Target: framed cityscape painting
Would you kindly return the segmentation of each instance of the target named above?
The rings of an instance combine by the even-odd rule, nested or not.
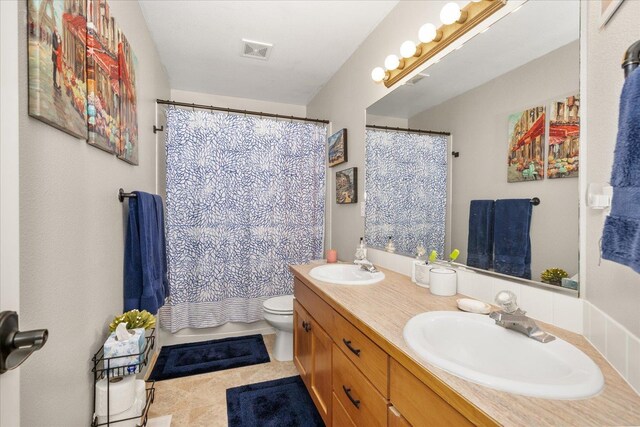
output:
[[[337,172],[336,173],[336,202],[339,204],[348,204],[357,203],[357,167],[353,167]]]
[[[114,154],[120,135],[120,97],[119,70],[117,51],[117,27],[114,19],[110,14],[109,4],[105,0],[87,0],[87,7],[87,79],[88,113],[88,144]]]
[[[116,153],[119,158],[133,165],[138,165],[138,137],[137,114],[136,75],[137,60],[129,43],[124,34],[120,32],[118,38],[119,79],[120,83],[120,138],[118,142]]]
[[[86,95],[86,11],[85,0],[27,0],[28,16],[27,23],[28,45],[28,105],[29,115],[78,138],[87,138]]]
[[[557,101],[552,103],[551,108],[549,122],[549,144],[547,156],[547,174],[548,178],[579,177],[580,127],[580,100],[579,95],[574,95]]]
[[[518,113],[511,114],[508,118],[509,139],[508,146],[508,175],[507,179],[508,183],[540,180],[544,179],[544,175],[545,121],[545,106],[531,108]]]
[[[347,162],[347,129],[342,129],[335,133],[328,138],[328,147],[329,167],[331,167]]]

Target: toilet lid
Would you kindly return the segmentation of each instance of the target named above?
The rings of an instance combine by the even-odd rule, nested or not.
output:
[[[289,314],[293,312],[293,295],[286,295],[267,299],[269,300],[264,301],[263,306],[265,310],[270,312],[282,314]]]

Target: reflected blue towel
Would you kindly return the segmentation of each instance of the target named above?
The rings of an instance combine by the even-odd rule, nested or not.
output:
[[[532,206],[529,199],[507,199],[495,201],[494,249],[494,271],[501,273],[531,280],[531,254],[530,227],[532,212]]]
[[[129,200],[128,230],[127,228],[124,267],[124,311],[128,311],[133,309],[146,310],[155,315],[164,302],[165,298],[169,293],[166,262],[166,249],[164,231],[164,220],[162,199],[158,196],[142,192],[133,192],[138,196]]]
[[[492,200],[473,200],[470,202],[469,219],[469,227],[467,251],[467,265],[473,267],[485,269],[493,268],[494,223],[494,214],[495,202]]]
[[[612,210],[610,214],[605,221],[602,240],[602,258],[628,266],[640,274],[640,73],[637,68],[627,77],[621,94],[618,131],[611,181],[613,188]]]

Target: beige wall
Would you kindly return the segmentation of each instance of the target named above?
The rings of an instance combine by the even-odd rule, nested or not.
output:
[[[533,209],[531,232],[532,248],[532,280],[540,280],[540,273],[548,268],[555,267],[563,268],[572,276],[578,273],[578,179],[547,179],[536,182],[506,183],[506,145],[508,130],[507,118],[509,114],[534,106],[545,105],[550,115],[550,102],[579,92],[579,42],[575,41],[478,87],[417,115],[409,119],[409,127],[429,129],[434,128],[446,130],[452,133],[453,150],[461,152],[459,158],[449,158],[452,163],[452,198],[449,207],[451,211],[451,247],[461,249],[460,262],[466,262],[468,232],[469,204],[472,199],[524,198],[539,197],[542,203]]]
[[[92,392],[91,356],[102,344],[106,336],[108,323],[114,315],[122,311],[122,290],[125,210],[116,197],[118,188],[156,192],[156,138],[150,129],[155,121],[155,98],[169,98],[169,84],[137,2],[110,2],[112,12],[136,53],[138,61],[137,78],[140,166],[134,167],[102,151],[28,116],[27,99],[26,1],[19,1],[19,15],[20,99],[20,201],[21,329],[48,328],[50,333],[48,344],[22,366],[21,415],[23,426],[86,426],[91,422]]]
[[[335,201],[335,172],[350,167],[359,167],[359,176],[364,176],[364,147],[366,116],[366,108],[381,98],[390,91],[381,84],[375,84],[370,77],[371,70],[383,63],[385,56],[392,52],[396,52],[403,41],[415,38],[415,32],[425,22],[437,22],[440,10],[445,1],[420,2],[416,1],[402,1],[394,8],[307,106],[307,112],[310,117],[317,117],[331,120],[332,131],[344,128],[348,128],[348,162],[329,169],[328,174],[327,199],[328,215],[326,221],[326,246],[336,247],[340,260],[352,260],[359,238],[364,235],[364,219],[361,215],[361,203],[349,205],[337,205]],[[364,179],[358,179],[358,194],[361,201],[364,190]]]
[[[586,58],[587,64],[587,107],[588,115],[586,121],[588,136],[587,159],[587,183],[604,183],[609,182],[612,167],[616,136],[619,98],[624,79],[620,63],[623,54],[629,46],[640,38],[640,27],[637,22],[640,15],[640,1],[624,1],[604,30],[599,30],[599,2],[588,2],[588,25]],[[635,337],[640,337],[640,275],[627,267],[605,260],[600,263],[599,246],[605,216],[602,211],[586,209],[583,213],[587,220],[586,233],[586,271],[587,275],[586,298],[592,303],[628,329]]]

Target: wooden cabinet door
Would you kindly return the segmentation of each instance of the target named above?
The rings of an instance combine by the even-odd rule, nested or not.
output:
[[[311,327],[312,365],[310,387],[311,396],[314,401],[319,412],[327,426],[331,425],[332,380],[332,341],[329,335],[322,329],[318,323],[312,320]]]
[[[312,358],[311,335],[310,331],[311,325],[311,318],[301,305],[294,299],[294,362],[305,384],[310,388],[310,373],[312,369]]]

